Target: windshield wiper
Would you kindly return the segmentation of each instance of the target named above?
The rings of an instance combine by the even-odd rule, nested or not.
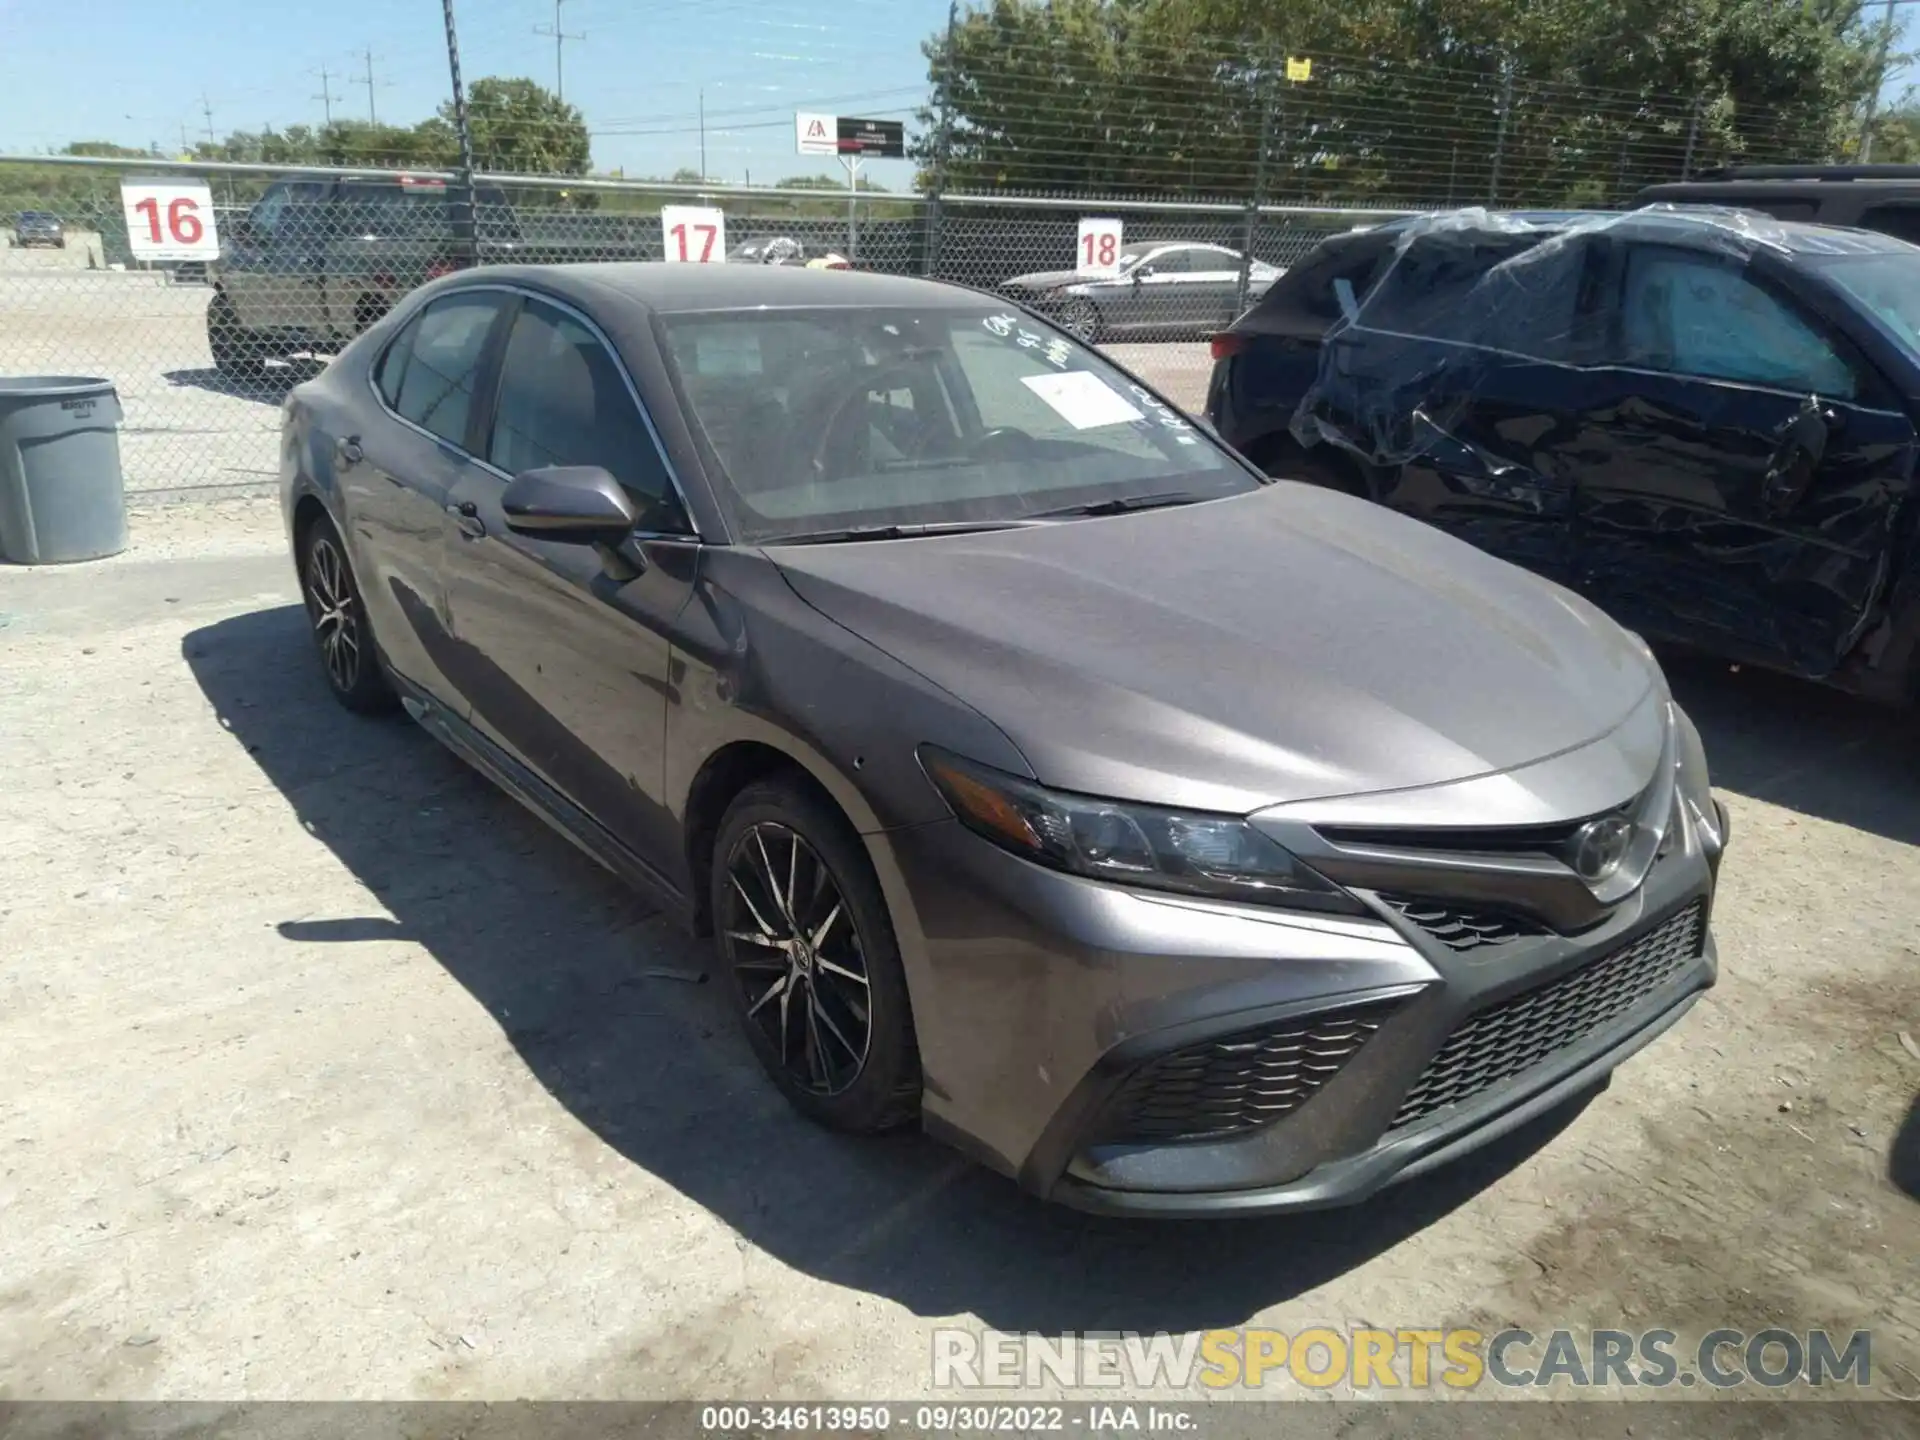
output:
[[[1150,509],[1197,503],[1212,497],[1186,492],[1166,492],[1139,496],[1126,496],[1039,512],[1027,517],[1036,519],[1066,516],[1109,516]]]
[[[1027,528],[1034,522],[1029,518],[1013,520],[932,522],[859,526],[771,537],[762,543],[769,545],[836,543],[888,540],[933,535],[983,532]]]

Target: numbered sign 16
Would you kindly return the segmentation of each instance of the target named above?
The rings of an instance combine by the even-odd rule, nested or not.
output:
[[[726,254],[725,213],[718,208],[683,206],[665,206],[660,210],[665,258],[669,263],[723,263]]]
[[[211,260],[218,257],[219,245],[211,192],[205,182],[160,179],[149,180],[127,179],[121,185],[124,217],[133,258],[145,261]]]
[[[1075,270],[1078,274],[1092,276],[1113,276],[1119,273],[1122,238],[1122,222],[1116,218],[1083,218],[1079,223]]]

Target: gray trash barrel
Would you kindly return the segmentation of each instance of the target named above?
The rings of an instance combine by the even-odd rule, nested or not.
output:
[[[125,495],[118,440],[121,407],[112,381],[79,377],[0,378],[0,559],[23,565],[89,560],[119,553],[127,546]]]

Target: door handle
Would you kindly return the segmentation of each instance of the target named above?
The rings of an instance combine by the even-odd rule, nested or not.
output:
[[[462,535],[472,539],[483,538],[487,532],[485,524],[480,518],[477,505],[471,501],[449,502],[445,508],[448,514],[453,516]]]
[[[335,448],[337,458],[343,463],[349,465],[357,464],[364,459],[364,453],[358,436],[349,436],[337,440]]]

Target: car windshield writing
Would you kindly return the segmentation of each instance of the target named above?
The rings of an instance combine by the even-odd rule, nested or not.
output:
[[[1203,500],[1250,490],[1260,483],[1182,416],[1089,350],[1011,310],[832,309],[812,311],[702,313],[663,319],[666,345],[682,395],[724,473],[737,529],[746,540],[767,541],[844,526],[1008,521],[1084,503],[1177,490]]]

